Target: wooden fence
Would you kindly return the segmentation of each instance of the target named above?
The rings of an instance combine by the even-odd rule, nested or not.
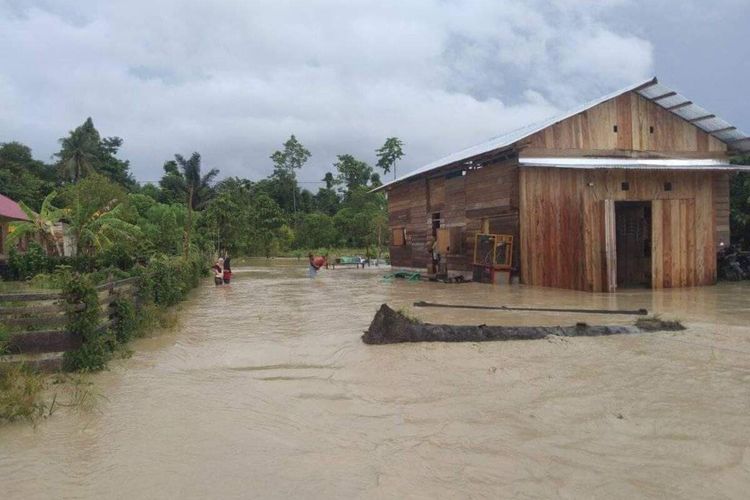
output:
[[[9,339],[4,348],[5,356],[47,353],[61,353],[79,348],[82,342],[81,334],[67,331],[65,327],[68,321],[62,294],[57,292],[48,293],[32,293],[0,294],[0,321],[9,331]],[[138,277],[134,277],[98,285],[96,289],[101,309],[100,328],[104,329],[112,324],[111,304],[118,298],[125,297],[135,301],[137,294]],[[85,306],[81,304],[77,306],[80,310]]]

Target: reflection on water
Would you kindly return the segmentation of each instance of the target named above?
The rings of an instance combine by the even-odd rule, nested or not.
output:
[[[207,281],[184,307],[181,326],[175,332],[136,342],[135,356],[92,378],[106,398],[93,413],[59,412],[38,426],[12,425],[0,429],[0,477],[3,498],[75,497],[172,498],[260,497],[264,498],[441,497],[742,497],[750,485],[750,286],[743,284],[660,292],[628,291],[615,295],[471,284],[382,283],[383,269],[321,271],[316,280],[307,279],[305,261],[259,261],[257,266],[236,269],[231,286],[217,287]],[[419,300],[469,304],[646,309],[680,319],[690,327],[685,333],[487,343],[365,346],[359,338],[382,301],[398,309]],[[412,309],[412,313],[429,322],[507,324],[624,323],[628,317],[435,309]]]

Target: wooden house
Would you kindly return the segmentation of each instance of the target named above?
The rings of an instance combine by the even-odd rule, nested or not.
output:
[[[483,244],[496,244],[501,240],[481,239],[482,235],[499,235],[512,241],[511,252],[490,265],[501,263],[517,271],[523,284],[591,291],[615,291],[618,287],[645,286],[656,288],[695,286],[716,283],[716,250],[729,242],[729,176],[732,171],[750,168],[729,164],[730,155],[750,151],[750,139],[736,128],[652,78],[603,97],[539,124],[528,126],[428,164],[378,188],[387,191],[391,237],[390,255],[393,267],[422,269],[430,266],[433,237],[450,274],[477,274],[477,254]]]

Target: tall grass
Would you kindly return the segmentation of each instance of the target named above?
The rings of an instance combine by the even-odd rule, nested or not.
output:
[[[49,414],[50,405],[42,399],[42,394],[46,386],[45,377],[20,364],[2,363],[0,367],[0,423],[22,420],[34,421]]]

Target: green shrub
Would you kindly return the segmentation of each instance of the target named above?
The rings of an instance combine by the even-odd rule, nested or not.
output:
[[[96,262],[97,268],[113,268],[125,271],[132,269],[136,261],[123,245],[113,245],[106,249],[97,257]]]
[[[10,248],[8,262],[11,279],[20,280],[25,280],[33,278],[36,274],[48,272],[50,264],[45,251],[38,243],[31,241],[26,252],[20,253],[14,248]]]
[[[120,297],[113,301],[110,306],[112,310],[113,325],[111,329],[117,342],[123,344],[129,342],[134,337],[139,325],[134,303],[126,298]]]
[[[68,320],[66,330],[80,334],[82,338],[82,346],[78,350],[66,352],[64,356],[64,366],[66,370],[83,371],[94,371],[104,369],[111,358],[116,344],[113,333],[106,329],[99,328],[99,320],[101,312],[96,291],[89,277],[75,273],[67,276],[62,289],[64,303]],[[79,305],[83,305],[83,309],[79,310]]]
[[[145,303],[153,303],[160,306],[171,306],[183,299],[188,292],[199,284],[201,277],[205,275],[208,267],[200,256],[194,255],[186,260],[179,257],[162,256],[153,257],[145,267],[138,269],[137,274],[141,277],[140,288],[140,298]]]
[[[115,267],[106,267],[108,268],[103,268],[89,274],[89,277],[93,285],[100,285],[111,281],[115,281],[131,277],[133,274]]]

